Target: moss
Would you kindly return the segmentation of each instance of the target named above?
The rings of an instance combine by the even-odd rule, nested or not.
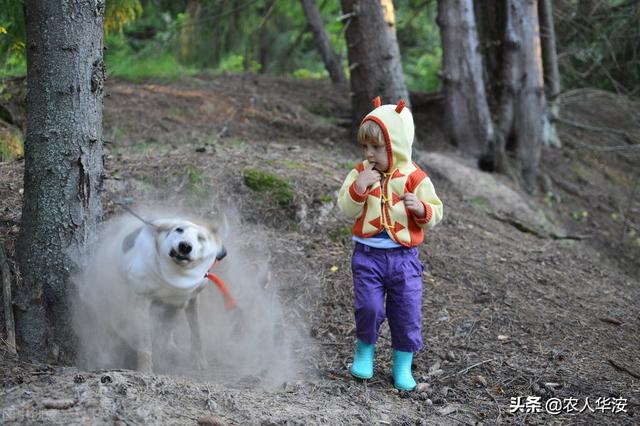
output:
[[[473,206],[486,213],[490,213],[493,210],[489,201],[489,200],[484,197],[481,196],[477,196],[470,199],[470,202]]]
[[[293,197],[293,193],[288,182],[279,177],[262,170],[250,168],[244,170],[244,183],[251,189],[269,196],[279,205],[283,206],[292,204]]]

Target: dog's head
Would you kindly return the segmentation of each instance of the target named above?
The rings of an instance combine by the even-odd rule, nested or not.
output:
[[[179,219],[171,220],[164,219],[152,222],[157,232],[156,245],[158,254],[162,257],[166,256],[177,266],[187,269],[201,265],[205,263],[207,267],[211,266],[216,259],[221,259],[227,254],[222,241],[222,236],[217,227],[212,225],[207,225]]]

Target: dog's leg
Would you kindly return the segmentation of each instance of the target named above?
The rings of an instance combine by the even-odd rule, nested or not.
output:
[[[197,370],[203,370],[207,368],[207,362],[202,347],[198,314],[197,296],[191,299],[188,304],[186,310],[186,314],[190,329],[191,335],[191,354],[196,366]]]
[[[153,338],[152,342],[154,357],[154,364],[162,371],[169,371],[174,369],[179,357],[180,352],[173,339],[173,334],[181,308],[168,304],[157,301],[153,301],[151,305],[153,327],[152,334]]]
[[[151,308],[149,300],[146,297],[137,295],[132,297],[132,305],[137,315],[134,315],[134,326],[135,340],[137,355],[137,370],[147,373],[152,373],[153,369],[152,350],[152,339]]]

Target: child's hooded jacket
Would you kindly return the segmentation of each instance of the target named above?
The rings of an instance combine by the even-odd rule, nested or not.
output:
[[[411,160],[411,152],[414,136],[414,125],[412,115],[402,100],[396,105],[380,105],[379,97],[373,101],[376,108],[363,119],[363,123],[368,120],[372,120],[379,125],[384,136],[389,166],[381,182],[377,182],[370,186],[365,194],[359,194],[354,185],[359,173],[363,171],[368,164],[366,160],[356,165],[347,176],[338,195],[338,206],[349,217],[355,217],[356,221],[352,229],[354,235],[365,238],[375,236],[385,229],[392,240],[403,246],[410,247],[420,244],[424,238],[424,230],[433,227],[442,219],[443,207],[427,174]],[[411,191],[425,205],[425,218],[417,218],[406,209],[400,196]]]

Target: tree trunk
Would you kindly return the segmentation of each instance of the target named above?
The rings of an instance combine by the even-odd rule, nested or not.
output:
[[[189,63],[193,61],[198,49],[194,49],[194,46],[197,42],[197,37],[200,35],[198,29],[200,28],[198,24],[202,8],[199,0],[189,0],[185,8],[186,22],[184,26],[180,29],[179,40],[179,46],[180,58],[183,63]]]
[[[538,5],[538,11],[540,23],[540,36],[542,51],[542,59],[544,74],[544,85],[547,98],[547,111],[544,122],[543,140],[545,145],[559,147],[561,146],[560,140],[555,127],[555,121],[559,116],[559,101],[557,98],[561,89],[556,45],[556,41],[551,0],[539,0]]]
[[[343,71],[341,59],[332,48],[329,38],[325,30],[320,13],[314,0],[301,0],[302,7],[306,18],[312,31],[315,43],[327,70],[334,85],[346,85],[346,77]]]
[[[394,103],[403,98],[409,107],[408,92],[406,88],[397,39],[385,21],[380,1],[364,0],[341,0],[343,13],[346,18],[346,41],[347,41],[354,123],[359,124],[363,117],[372,110],[371,101],[375,96],[381,96],[383,103]]]
[[[535,192],[542,140],[545,102],[543,83],[543,75],[540,62],[540,48],[537,30],[538,20],[535,0],[506,0],[507,7],[505,33],[503,44],[503,87],[500,105],[500,111],[496,146],[491,150],[497,170],[501,172],[509,172],[506,150],[515,152],[524,188],[529,192]]]
[[[101,214],[101,205],[98,192],[103,168],[102,133],[102,102],[105,73],[103,61],[103,21],[105,4],[103,0],[25,0],[27,38],[27,127],[25,153],[24,198],[21,229],[18,241],[18,255],[23,281],[19,291],[16,324],[19,349],[23,355],[41,360],[52,354],[56,361],[70,362],[75,348],[68,297],[72,294],[71,275],[76,271],[85,247],[95,233],[97,222]]]
[[[472,0],[440,0],[438,6],[438,24],[440,28],[443,48],[443,68],[441,74],[444,86],[445,104],[444,116],[446,134],[462,152],[478,158],[487,150],[494,136],[493,126],[487,102],[483,73],[482,57],[480,51]]]
[[[474,2],[478,33],[480,38],[480,48],[483,56],[484,74],[486,94],[492,116],[497,116],[500,107],[499,102],[502,95],[502,81],[499,77],[502,72],[503,52],[504,48],[503,43],[506,19],[505,16],[505,0],[484,0]]]

